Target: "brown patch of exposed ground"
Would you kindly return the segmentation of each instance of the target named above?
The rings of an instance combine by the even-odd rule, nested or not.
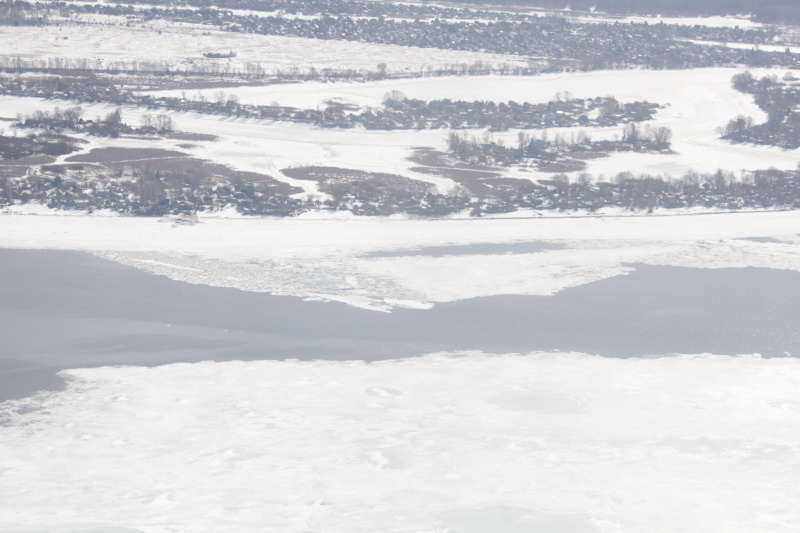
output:
[[[458,168],[496,172],[496,168],[486,166],[472,165],[462,162],[446,153],[427,147],[418,147],[413,149],[413,154],[406,159],[421,166],[451,168]]]
[[[82,171],[86,169],[91,167],[86,165],[80,164],[57,164],[55,165],[47,165],[41,167],[42,172],[57,174],[61,174],[65,173],[69,171]]]
[[[41,166],[43,172],[54,174],[78,173],[78,177],[93,176],[100,179],[129,179],[137,176],[158,174],[166,180],[176,183],[202,184],[219,183],[223,184],[228,183],[251,186],[256,190],[273,194],[281,194],[286,196],[302,192],[302,188],[294,187],[266,174],[238,171],[227,166],[205,160],[185,156],[148,159],[134,159],[104,163],[100,165],[95,163],[78,163]]]
[[[211,142],[219,140],[219,137],[210,134],[206,134],[186,132],[173,132],[162,135],[164,138],[176,140],[197,142],[206,141]]]
[[[0,164],[0,178],[19,178],[24,177],[27,173],[27,167],[23,166],[17,166]]]
[[[587,151],[583,152],[571,152],[570,155],[571,158],[581,160],[591,160],[603,158],[610,156],[605,152],[598,152]]]
[[[543,172],[552,173],[563,173],[580,171],[584,170],[588,167],[585,162],[575,159],[563,159],[558,161],[539,165],[539,170]]]
[[[288,168],[281,171],[284,175],[296,179],[314,181],[318,182],[320,191],[330,194],[336,198],[342,197],[349,194],[365,196],[370,198],[390,196],[404,197],[416,194],[425,194],[430,190],[431,184],[397,175],[386,173],[374,173],[361,170],[332,167],[309,166],[305,167]]]
[[[52,156],[48,155],[40,154],[23,157],[11,160],[5,161],[4,164],[11,165],[36,165],[49,164],[55,162],[56,158]]]
[[[502,177],[502,172],[496,167],[480,166],[463,163],[443,152],[428,148],[416,148],[412,156],[407,159],[424,166],[413,167],[409,169],[415,172],[448,178],[465,187],[475,195],[481,197],[503,197],[513,195],[530,193],[538,187],[529,180]]]
[[[413,167],[409,170],[420,173],[438,176],[450,179],[459,182],[465,180],[484,179],[499,178],[502,174],[498,172],[460,168],[434,167]]]

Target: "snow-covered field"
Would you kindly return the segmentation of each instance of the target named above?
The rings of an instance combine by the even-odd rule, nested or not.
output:
[[[1,405],[7,423],[0,428],[0,530],[11,533],[78,532],[84,533],[265,532],[552,533],[796,532],[800,527],[800,490],[796,474],[800,466],[800,360],[701,355],[652,359],[607,359],[571,353],[494,356],[467,352],[377,363],[276,361],[181,364],[154,368],[102,368],[67,371],[71,383],[67,391]]]
[[[103,23],[82,24],[66,23],[60,26],[26,26],[18,27],[0,26],[0,48],[2,55],[27,59],[68,58],[89,60],[94,65],[108,67],[115,62],[136,63],[167,62],[178,70],[195,70],[199,67],[214,65],[239,70],[246,64],[258,65],[268,73],[277,70],[288,71],[294,68],[305,71],[312,67],[318,69],[349,69],[377,71],[379,63],[385,63],[388,72],[424,72],[431,68],[467,64],[479,61],[493,65],[508,64],[527,64],[527,59],[519,56],[410,47],[331,40],[327,41],[301,38],[225,32],[206,26],[156,22],[126,26],[128,22],[124,17],[102,17]],[[237,57],[229,59],[205,59],[202,54],[210,52],[226,52],[235,50]]]
[[[632,217],[575,217],[543,218],[531,213],[525,218],[417,220],[377,218],[313,219],[203,218],[200,224],[187,226],[146,218],[89,216],[15,215],[0,216],[0,247],[11,248],[84,250],[134,267],[183,281],[255,291],[341,301],[360,307],[385,310],[398,306],[427,307],[435,303],[502,294],[549,295],[568,288],[630,272],[629,263],[710,268],[751,266],[800,270],[800,211]],[[368,253],[383,250],[417,250],[433,246],[542,242],[564,247],[531,253],[487,253],[476,248],[472,254],[434,256],[421,250],[417,256],[369,257]],[[766,242],[747,238],[767,238]]]

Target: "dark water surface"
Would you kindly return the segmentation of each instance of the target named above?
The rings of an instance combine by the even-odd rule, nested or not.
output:
[[[78,252],[0,249],[0,400],[23,397],[43,389],[58,389],[64,384],[55,373],[61,369],[108,365],[154,365],[185,361],[248,359],[386,359],[446,350],[476,349],[497,353],[549,350],[578,351],[612,357],[678,353],[758,353],[771,356],[800,353],[800,272],[768,269],[700,269],[636,265],[633,273],[569,289],[552,296],[496,296],[436,305],[432,310],[396,310],[390,314],[357,309],[346,305],[182,283]]]

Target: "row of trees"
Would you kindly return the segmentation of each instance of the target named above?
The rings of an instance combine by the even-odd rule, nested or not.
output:
[[[0,3],[0,25],[22,26],[41,25],[47,23],[49,16],[49,10],[33,6],[27,2],[16,0],[5,0]]]
[[[523,132],[518,133],[518,142],[515,148],[505,146],[502,140],[496,140],[487,135],[482,138],[452,131],[447,138],[448,152],[461,161],[476,165],[508,166],[513,165],[536,166],[544,170],[552,169],[554,163],[566,164],[576,168],[585,168],[585,163],[573,158],[593,154],[600,154],[616,151],[639,151],[662,152],[669,149],[672,133],[668,127],[640,127],[632,123],[625,125],[621,141],[593,141],[583,130],[567,135],[558,134],[550,139],[545,129],[539,137],[531,136]]]
[[[407,98],[401,91],[393,91],[385,96],[382,107],[364,109],[330,100],[315,109],[301,109],[277,105],[241,105],[236,97],[219,90],[210,99],[199,93],[194,99],[184,94],[179,97],[155,97],[114,87],[106,91],[89,93],[81,87],[88,81],[75,77],[75,83],[53,84],[49,77],[42,80],[18,77],[8,81],[0,79],[0,91],[19,96],[64,97],[79,99],[85,95],[93,101],[101,101],[117,105],[126,105],[203,113],[233,115],[241,117],[305,123],[326,127],[351,128],[361,126],[367,129],[393,130],[398,129],[475,129],[488,128],[494,131],[578,126],[583,127],[609,126],[651,120],[661,105],[644,101],[621,103],[612,96],[578,99],[567,93],[560,93],[546,103],[475,101],[464,101],[445,99],[427,101]],[[54,127],[73,128],[79,116],[68,121],[61,119],[62,113],[57,110],[58,118],[39,112],[30,117],[19,117],[18,123],[31,127]],[[139,133],[163,133],[173,129],[174,124],[167,114],[144,115]],[[97,119],[93,125],[80,125],[82,129],[101,135],[117,135],[125,131],[114,128],[113,116],[101,121]]]
[[[207,182],[185,172],[163,172],[156,169],[141,169],[119,178],[99,180],[95,178],[64,179],[50,175],[30,175],[23,179],[11,179],[0,175],[0,206],[16,203],[41,202],[53,208],[74,209],[109,209],[134,215],[156,216],[222,209],[234,207],[244,214],[290,216],[313,210],[347,210],[359,215],[384,215],[404,213],[426,216],[441,216],[468,211],[475,217],[485,213],[511,212],[523,208],[550,210],[593,210],[611,206],[635,210],[654,210],[658,208],[713,207],[728,209],[753,208],[800,208],[800,177],[798,173],[771,169],[744,173],[739,176],[722,170],[706,174],[689,173],[676,177],[641,175],[624,172],[607,179],[583,173],[573,177],[561,173],[537,183],[520,179],[467,179],[450,194],[438,194],[424,184],[389,175],[361,175],[355,170],[348,179],[323,180],[320,186],[333,196],[324,202],[293,198],[285,184],[258,184],[251,181]],[[338,169],[346,178],[347,169]]]
[[[15,126],[26,128],[37,128],[56,131],[64,130],[84,132],[91,135],[107,137],[117,137],[122,134],[163,134],[173,131],[175,124],[173,119],[167,115],[162,114],[158,115],[146,114],[142,115],[140,128],[134,128],[123,122],[121,110],[117,109],[109,113],[103,118],[98,117],[93,120],[86,120],[82,118],[83,111],[78,105],[63,110],[56,106],[52,111],[38,110],[29,115],[17,114]]]

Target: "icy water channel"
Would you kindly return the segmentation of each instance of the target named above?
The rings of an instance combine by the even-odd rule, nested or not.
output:
[[[633,273],[562,291],[554,296],[496,296],[435,305],[431,310],[400,309],[387,314],[336,304],[183,283],[78,252],[52,251],[0,250],[0,401],[30,395],[38,390],[64,387],[56,373],[59,369],[107,365],[155,365],[183,361],[250,359],[353,359],[376,360],[455,350],[480,350],[497,353],[563,350],[618,357],[680,353],[761,354],[769,356],[800,355],[800,272],[768,269],[698,269],[636,265]]]

